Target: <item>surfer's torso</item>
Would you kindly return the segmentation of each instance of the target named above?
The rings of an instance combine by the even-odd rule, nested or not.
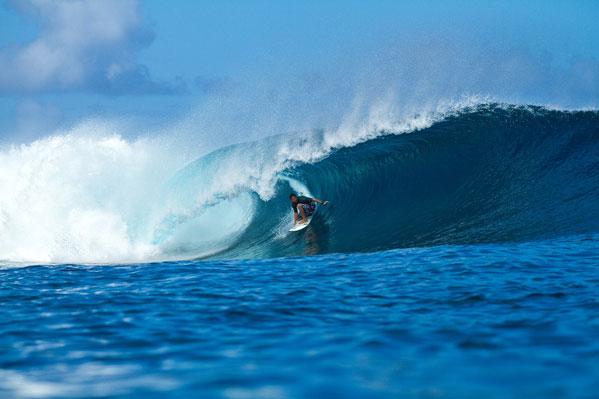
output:
[[[304,196],[298,196],[297,199],[297,203],[292,203],[292,207],[293,211],[297,213],[298,212],[297,207],[298,203],[299,204],[311,205],[314,204],[314,200],[312,198]]]

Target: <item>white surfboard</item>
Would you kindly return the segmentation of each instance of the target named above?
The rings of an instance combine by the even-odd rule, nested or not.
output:
[[[305,223],[298,223],[293,226],[289,231],[292,232],[300,231],[307,227],[310,223],[313,217],[314,213],[313,212],[312,216],[308,217]]]

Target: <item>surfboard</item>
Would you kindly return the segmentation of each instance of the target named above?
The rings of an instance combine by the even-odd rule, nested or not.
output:
[[[310,223],[315,213],[315,212],[311,215],[313,216],[308,217],[306,222],[304,223],[299,223],[294,225],[289,231],[292,232],[300,231],[306,228]]]

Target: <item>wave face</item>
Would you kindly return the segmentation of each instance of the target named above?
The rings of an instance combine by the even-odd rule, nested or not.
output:
[[[444,117],[418,117],[400,124],[368,124],[359,134],[320,131],[299,135],[283,135],[222,148],[183,166],[161,153],[161,147],[144,142],[130,143],[114,137],[94,142],[66,137],[37,142],[25,148],[2,154],[4,166],[0,179],[16,189],[1,196],[0,229],[0,258],[6,261],[103,263],[208,257],[241,258],[289,256],[334,252],[364,252],[403,247],[531,240],[599,231],[599,111],[560,111],[534,107],[483,105],[465,108]],[[301,233],[288,233],[292,218],[288,198],[290,190],[330,200],[330,206],[320,208],[311,225]]]
[[[302,253],[372,251],[402,247],[491,242],[523,241],[599,231],[599,112],[565,112],[533,107],[503,107],[488,105],[459,113],[412,134],[382,136],[349,148],[340,149],[322,161],[293,168],[289,174],[306,185],[317,196],[331,200],[331,207],[322,207],[304,237],[287,236],[278,242],[269,231],[276,231],[276,224],[288,210],[286,206],[287,187],[279,187],[280,195],[261,205],[256,217],[244,236],[225,256],[263,255],[272,256]]]

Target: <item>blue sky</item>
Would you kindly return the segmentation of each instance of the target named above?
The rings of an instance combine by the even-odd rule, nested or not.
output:
[[[342,113],[358,94],[369,101],[391,89],[400,92],[400,100],[414,104],[434,98],[479,94],[507,100],[577,107],[599,107],[599,2],[595,1],[322,1],[184,1],[82,0],[64,1],[32,0],[4,2],[0,10],[0,136],[7,142],[24,142],[90,117],[133,118],[149,125],[169,122],[197,109],[198,105],[223,101],[247,115],[270,108],[293,122],[309,115],[313,124],[324,123],[328,115]]]

